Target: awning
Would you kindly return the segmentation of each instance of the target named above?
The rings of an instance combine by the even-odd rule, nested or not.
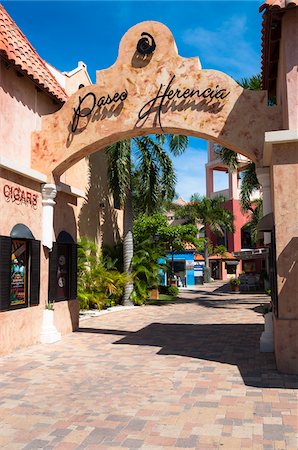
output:
[[[18,223],[20,224],[16,224],[12,229],[10,235],[11,238],[16,239],[29,239],[34,240],[35,238],[32,233],[31,231],[26,225],[22,224]]]
[[[238,265],[239,263],[239,261],[234,261],[236,260],[232,261],[225,261],[227,265],[234,266]]]
[[[258,225],[258,231],[266,232],[270,232],[273,230],[274,224],[273,213],[269,213],[261,218]]]

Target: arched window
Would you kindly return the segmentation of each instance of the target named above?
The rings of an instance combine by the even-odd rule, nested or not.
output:
[[[35,306],[39,304],[40,281],[40,241],[35,239],[30,229],[25,224],[18,224],[13,227],[9,236],[0,236],[0,311],[23,308],[30,306]]]
[[[61,301],[65,300],[76,299],[77,295],[77,246],[71,235],[65,231],[61,231],[57,237],[57,241],[53,244],[53,248],[49,258],[49,301]]]

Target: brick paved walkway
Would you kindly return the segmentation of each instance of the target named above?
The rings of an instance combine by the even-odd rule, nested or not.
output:
[[[263,319],[258,312],[258,305],[265,297],[254,294],[230,294],[221,289],[213,292],[214,287],[202,288],[200,293],[185,291],[178,303],[162,306],[149,306],[109,314],[82,322],[80,331],[68,336],[56,344],[35,346],[0,359],[0,448],[15,449],[112,449],[117,448],[138,449],[188,448],[199,449],[278,449],[297,450],[297,397],[298,377],[277,374],[272,354],[260,354],[258,348]]]

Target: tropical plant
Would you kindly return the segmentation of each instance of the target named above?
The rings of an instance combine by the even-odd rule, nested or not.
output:
[[[81,309],[89,309],[93,307],[101,309],[105,306],[107,298],[115,304],[120,303],[122,298],[125,285],[128,280],[128,276],[124,273],[117,271],[114,266],[114,262],[110,258],[105,259],[98,253],[98,249],[95,242],[84,237],[80,239],[78,249],[78,297]]]
[[[124,271],[130,276],[132,268],[131,266],[133,254],[133,237],[132,233],[133,225],[133,196],[132,189],[135,188],[136,194],[141,200],[142,212],[152,213],[159,204],[161,200],[172,200],[175,193],[175,185],[176,179],[172,162],[170,157],[167,151],[163,149],[163,144],[167,141],[169,145],[169,149],[174,155],[181,154],[186,148],[188,144],[188,139],[184,136],[159,135],[155,137],[150,136],[135,138],[118,142],[108,147],[106,150],[108,157],[108,175],[110,188],[117,203],[120,207],[124,209],[124,228],[123,251]],[[125,287],[124,300],[124,304],[131,304],[130,298],[133,288],[133,284],[131,280]]]
[[[226,232],[234,232],[234,219],[233,214],[224,207],[225,198],[221,196],[213,198],[203,197],[198,194],[193,194],[189,203],[177,209],[176,213],[177,217],[184,217],[190,223],[196,224],[196,223],[201,222],[206,230],[208,229],[215,234],[220,236],[224,236]],[[209,252],[208,247],[208,241],[206,238],[204,245],[204,255],[205,261],[204,282],[210,282]]]
[[[164,268],[164,264],[158,262],[162,255],[159,246],[158,248],[152,240],[148,239],[140,242],[135,247],[135,252],[132,261],[132,274],[134,283],[134,287],[131,296],[132,302],[136,305],[142,305],[148,298],[148,294],[151,289],[157,288],[159,281],[159,270]]]
[[[202,251],[204,244],[204,239],[197,237],[199,230],[194,224],[174,225],[169,225],[166,217],[161,213],[157,213],[149,216],[145,214],[138,216],[134,222],[134,230],[133,234],[136,245],[146,239],[151,239],[154,243],[156,247],[160,247],[162,253],[167,252],[171,246],[173,250],[183,250],[186,243],[192,243],[198,251]]]
[[[255,243],[258,241],[258,225],[260,220],[263,216],[263,203],[262,199],[257,199],[253,201],[252,200],[250,207],[246,209],[250,211],[250,218],[246,225],[245,224],[245,228],[249,230],[250,232],[252,242]]]
[[[230,281],[230,285],[233,286],[240,286],[241,282],[239,278],[231,278]]]
[[[168,295],[175,297],[177,297],[179,292],[179,291],[178,287],[174,286],[169,286],[168,289]]]
[[[255,163],[250,161],[245,167],[241,174],[242,181],[240,191],[240,201],[243,211],[247,211],[251,209],[251,195],[259,189],[260,185],[258,179],[257,179]],[[233,151],[225,147],[219,145],[215,145],[215,151],[219,156],[230,172],[236,171],[239,167],[239,155]],[[261,90],[261,77],[259,74],[249,77],[251,78],[243,78],[238,82],[244,89],[255,90]]]
[[[239,165],[239,158],[237,153],[232,150],[229,149],[218,144],[217,143],[214,147],[214,149],[215,153],[219,156],[222,161],[228,168],[228,170],[232,173],[236,171],[238,169]]]
[[[220,255],[218,256],[226,257],[227,252],[227,248],[223,245],[219,245],[214,247],[213,252],[216,255]]]
[[[248,77],[244,77],[237,81],[244,89],[253,90],[260,90],[261,88],[261,75],[259,74]]]
[[[250,162],[242,173],[242,181],[240,191],[240,202],[243,210],[246,211],[250,209],[251,205],[251,195],[260,188],[260,185],[256,173],[255,163]]]

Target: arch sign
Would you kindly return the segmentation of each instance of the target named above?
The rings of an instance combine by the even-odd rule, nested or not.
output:
[[[71,166],[87,155],[99,150],[116,141],[142,135],[167,133],[188,135],[214,141],[246,156],[261,165],[265,131],[280,129],[279,116],[276,108],[267,107],[267,93],[263,91],[249,91],[242,88],[229,76],[219,71],[202,69],[198,58],[184,58],[178,55],[174,39],[168,28],[159,22],[143,22],[130,29],[121,40],[118,58],[110,68],[97,72],[96,84],[82,88],[72,95],[59,111],[43,118],[42,130],[33,136],[33,148],[32,165],[34,169],[41,170],[47,169],[49,178],[60,175]]]

